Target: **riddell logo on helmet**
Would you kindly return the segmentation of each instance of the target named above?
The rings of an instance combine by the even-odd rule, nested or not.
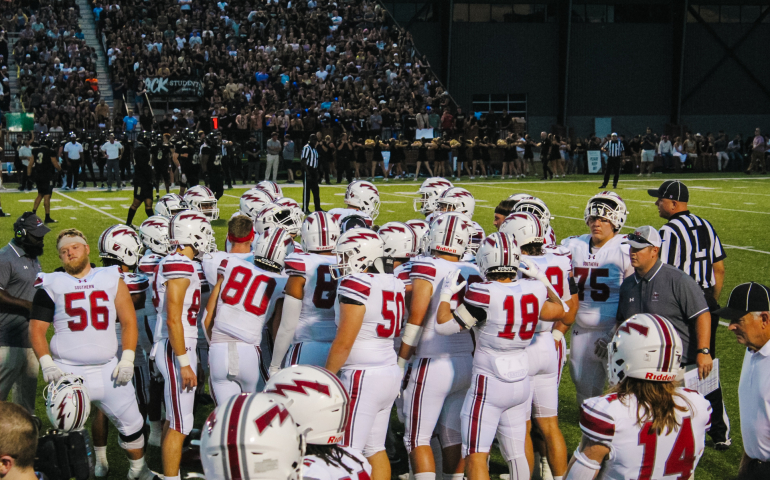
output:
[[[342,434],[338,436],[330,436],[328,440],[327,439],[327,444],[337,444],[341,442],[343,438]]]
[[[649,372],[645,376],[645,380],[660,381],[672,381],[676,379],[676,374],[657,374]]]
[[[456,249],[454,248],[441,245],[437,245],[431,248],[434,250],[440,251],[452,254],[456,254]]]

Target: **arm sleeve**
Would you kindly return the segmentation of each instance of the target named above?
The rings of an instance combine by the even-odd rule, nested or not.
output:
[[[50,323],[53,323],[55,308],[55,304],[45,289],[39,288],[36,292],[33,301],[33,306],[31,311],[30,318]]]

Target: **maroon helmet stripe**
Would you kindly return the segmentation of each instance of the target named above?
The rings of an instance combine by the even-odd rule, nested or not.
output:
[[[265,257],[271,260],[272,260],[273,254],[273,253],[280,238],[281,237],[279,229],[275,229],[272,233],[272,237],[270,245],[268,249],[267,256]]]
[[[322,248],[327,246],[326,230],[327,230],[326,225],[326,219],[322,212],[321,214],[318,215],[319,221],[319,231],[321,244]]]
[[[667,324],[662,318],[657,315],[651,315],[659,325],[663,338],[662,351],[663,355],[662,370],[664,372],[669,372],[671,369],[672,354],[673,340]]]
[[[230,474],[230,479],[235,480],[239,480],[242,478],[241,473],[241,469],[239,453],[238,436],[238,428],[240,421],[241,413],[243,405],[248,397],[247,395],[239,395],[233,402],[227,428],[227,446]]]
[[[444,241],[444,246],[448,247],[451,245],[456,222],[458,217],[451,215],[448,221],[448,225],[445,236]]]
[[[508,266],[510,262],[510,255],[508,241],[507,236],[504,234],[500,235],[502,251],[503,266]]]

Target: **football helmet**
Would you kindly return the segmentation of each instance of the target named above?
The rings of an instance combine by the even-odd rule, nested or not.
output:
[[[305,450],[305,443],[288,408],[267,395],[245,393],[230,398],[210,414],[201,432],[200,447],[200,454],[205,477],[209,479],[236,480],[300,480],[302,463]]]
[[[306,217],[302,225],[300,233],[302,251],[310,253],[332,251],[335,247],[340,234],[339,226],[327,212],[313,212]]]
[[[466,216],[460,213],[454,212],[448,212],[435,218],[431,225],[424,255],[428,255],[434,250],[441,253],[462,256],[468,248],[471,236],[475,231],[472,221]]]
[[[476,255],[476,262],[480,271],[485,277],[489,273],[496,273],[507,272],[514,273],[518,272],[520,262],[521,252],[512,235],[501,232],[494,232],[483,241]]]
[[[422,197],[414,199],[414,210],[423,214],[426,215],[433,212],[437,209],[436,200],[444,191],[454,186],[451,182],[441,177],[431,177],[424,181],[417,193]]]
[[[593,216],[607,219],[612,224],[616,231],[619,231],[624,225],[629,213],[623,200],[617,193],[610,191],[604,191],[590,198],[584,211],[584,219],[587,225],[589,218]]]
[[[292,252],[294,244],[292,239],[288,232],[280,227],[276,227],[265,231],[258,236],[253,249],[254,263],[258,266],[263,266],[271,268],[278,271],[282,271],[284,267],[284,260],[287,255]]]
[[[169,251],[170,247],[169,234],[169,218],[161,215],[154,215],[145,220],[139,227],[139,233],[140,239],[144,246],[159,255],[166,255]]]
[[[379,192],[375,185],[367,181],[358,180],[349,184],[345,194],[344,203],[352,207],[357,207],[374,221],[377,217],[379,213],[380,203]]]
[[[159,215],[169,219],[180,212],[191,208],[187,201],[179,195],[175,193],[169,193],[160,198],[156,203],[154,209],[155,215]]]
[[[273,202],[273,197],[268,193],[260,189],[252,188],[244,193],[240,198],[239,202],[240,206],[240,212],[244,215],[246,215],[253,219],[255,219],[259,211],[264,207]]]
[[[480,224],[474,221],[470,221],[473,225],[475,230],[471,234],[470,240],[468,245],[468,249],[466,253],[475,256],[482,242],[486,236],[484,229],[482,228]]]
[[[283,197],[282,188],[275,182],[267,180],[263,180],[258,183],[255,188],[263,191],[269,194],[273,200]]]
[[[87,390],[84,385],[82,377],[70,374],[62,376],[57,382],[53,382],[45,387],[44,392],[46,411],[48,418],[52,425],[59,430],[67,432],[83,429],[90,414],[91,405]]]
[[[309,365],[296,365],[281,370],[270,377],[263,390],[264,394],[285,406],[289,411],[308,444],[330,445],[340,443],[348,427],[349,417],[350,397],[338,378],[326,369]]]
[[[516,193],[511,195],[506,199],[516,202],[518,202],[523,199],[531,196],[530,194],[524,193]]]
[[[403,222],[410,227],[414,231],[418,238],[421,238],[425,233],[429,231],[430,226],[428,222],[424,220],[420,219],[414,219]]]
[[[170,220],[169,227],[169,237],[171,248],[182,247],[186,245],[193,247],[196,251],[195,257],[200,260],[204,254],[212,252],[213,235],[213,231],[207,218],[203,213],[192,210],[187,210],[177,214]]]
[[[545,232],[550,225],[551,215],[549,210],[545,203],[539,198],[531,196],[528,196],[518,201],[511,212],[529,212],[534,214],[540,221]]]
[[[420,239],[412,228],[407,224],[399,222],[388,222],[379,229],[377,233],[384,242],[384,256],[396,259],[406,259],[414,257],[419,253],[420,247]]]
[[[100,235],[98,243],[99,253],[100,258],[104,258],[116,260],[131,268],[135,267],[138,263],[143,251],[143,247],[139,237],[134,229],[122,224],[112,226],[107,229]]]
[[[260,234],[266,230],[277,227],[283,228],[291,235],[298,235],[303,221],[303,217],[300,211],[291,208],[271,203],[261,207],[254,218],[254,228],[256,233]]]
[[[360,215],[349,215],[338,220],[340,227],[341,235],[348,231],[357,228],[371,229],[367,223],[365,217]]]
[[[476,201],[472,194],[466,189],[459,187],[452,187],[445,190],[437,200],[436,198],[437,210],[440,212],[455,212],[460,213],[468,217],[468,219],[472,219],[474,212]]]
[[[377,233],[367,229],[359,228],[355,228],[341,235],[333,251],[337,256],[337,264],[330,266],[331,275],[333,279],[338,279],[347,275],[363,272],[377,260],[384,256],[384,243]]]
[[[539,243],[543,244],[545,241],[544,230],[541,221],[531,212],[524,211],[522,212],[515,212],[508,215],[500,227],[499,231],[513,236],[519,246],[523,246],[532,243]]]
[[[616,331],[611,341],[608,345],[608,361],[609,383],[614,386],[621,382],[627,377],[632,377],[644,380],[664,382],[674,381],[677,377],[683,351],[683,344],[679,335],[671,323],[662,316],[650,314],[637,314],[626,320]]]
[[[192,187],[185,192],[184,198],[190,206],[190,209],[198,211],[204,214],[210,221],[217,220],[219,217],[219,213],[218,202],[212,190],[205,186],[201,185],[197,185]]]

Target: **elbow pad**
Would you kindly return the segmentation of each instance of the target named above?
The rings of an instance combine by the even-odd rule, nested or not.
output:
[[[283,360],[291,345],[298,322],[302,307],[302,300],[286,295],[284,300],[280,325],[276,337],[274,344],[273,355],[271,362],[271,367],[280,368]]]
[[[466,308],[465,304],[460,304],[454,312],[452,312],[455,320],[459,325],[463,329],[469,329],[473,327],[478,323],[478,319],[472,315],[470,311]]]
[[[566,477],[567,480],[593,480],[601,468],[601,464],[590,459],[578,450],[576,450],[573,457],[575,461],[571,466]]]
[[[407,323],[404,329],[402,337],[402,342],[412,347],[416,347],[418,345],[421,334],[423,329],[422,326]]]

